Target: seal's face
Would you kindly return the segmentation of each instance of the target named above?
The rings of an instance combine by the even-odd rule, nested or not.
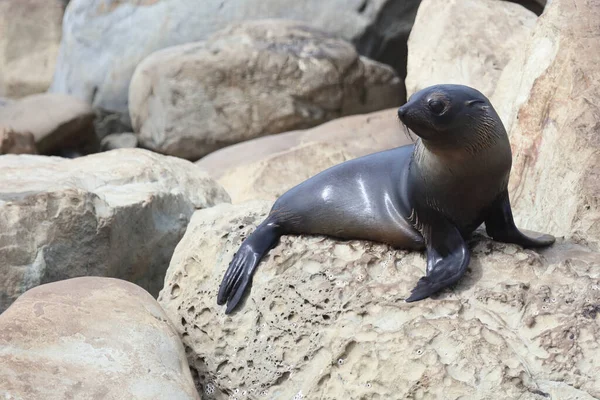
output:
[[[455,141],[463,138],[464,132],[472,132],[476,124],[488,120],[487,115],[491,108],[489,101],[485,96],[475,89],[461,85],[436,85],[424,89],[412,95],[407,103],[398,109],[398,115],[401,121],[417,135],[428,142],[438,142]]]

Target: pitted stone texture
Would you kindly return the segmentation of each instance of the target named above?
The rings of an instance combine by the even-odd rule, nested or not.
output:
[[[4,155],[0,157],[0,268],[0,312],[7,307],[26,290],[44,283],[80,276],[109,276],[128,280],[138,284],[156,295],[163,286],[164,275],[175,246],[182,236],[194,210],[229,200],[229,196],[218,184],[188,161],[159,155],[142,149],[123,149],[70,160],[56,157]]]
[[[231,146],[212,153],[198,161],[196,165],[204,169],[224,187],[230,195],[234,203],[257,199],[274,200],[292,187],[328,168],[347,160],[411,143],[412,139],[408,130],[400,124],[397,115],[397,108],[382,111],[337,119],[308,130],[290,132],[256,139]]]
[[[493,99],[510,135],[513,152],[513,165],[509,187],[518,221],[525,227],[558,235],[583,237],[600,245],[600,182],[598,170],[600,163],[600,52],[596,50],[600,41],[600,1],[573,2],[564,0],[552,0],[539,20],[529,42],[515,51],[515,57],[504,71]]]
[[[499,0],[422,0],[408,43],[408,71],[406,79],[407,94],[410,95],[426,87],[436,84],[462,84],[476,88],[488,97],[492,95],[503,69],[511,59],[516,47],[525,42],[531,34],[537,18],[534,13],[517,4]]]
[[[600,396],[600,367],[595,361],[600,355],[600,315],[600,255],[581,245],[561,241],[542,253],[491,241],[478,233],[471,244],[473,258],[466,276],[453,288],[427,300],[411,304],[403,302],[426,268],[424,255],[363,241],[338,241],[321,237],[284,237],[258,267],[251,292],[242,309],[227,317],[216,303],[217,289],[229,262],[243,240],[268,213],[270,202],[253,202],[235,206],[225,204],[196,212],[172,259],[159,300],[181,333],[193,374],[197,375],[199,389],[215,391],[215,399],[226,399],[229,394],[241,399],[280,398],[314,398],[327,399],[356,398],[415,398],[432,399],[451,398],[496,399],[499,393],[513,399],[591,399]]]
[[[44,400],[49,399],[146,399],[199,400],[187,363],[184,350],[176,331],[161,308],[149,294],[136,285],[116,279],[87,277],[67,280],[40,286],[25,293],[7,310],[0,316],[0,398],[7,399]]]
[[[138,133],[143,146],[162,153],[190,159],[197,159],[220,148],[260,136],[311,127],[341,116],[369,112],[400,105],[403,94],[402,83],[390,67],[359,56],[350,43],[298,22],[279,20],[260,20],[233,25],[216,33],[205,41],[168,48],[154,53],[140,64],[133,76],[129,93],[129,109],[134,130]]]

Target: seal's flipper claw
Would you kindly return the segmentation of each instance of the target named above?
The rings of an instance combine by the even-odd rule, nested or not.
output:
[[[404,301],[409,302],[413,302],[425,299],[440,290],[440,286],[433,283],[426,277],[422,277],[418,282],[416,286],[412,291],[410,296]]]
[[[225,313],[230,314],[236,307],[242,298],[248,287],[251,282],[251,276],[244,274],[243,276],[237,284],[233,291],[231,296],[228,301],[227,306]]]
[[[517,244],[527,248],[528,247],[534,248],[545,247],[551,245],[555,242],[555,238],[550,235],[542,235],[536,238],[529,237],[521,232],[515,225],[511,208],[508,191],[504,190],[498,197],[491,206],[487,217],[485,220],[486,230],[489,236],[497,241]]]

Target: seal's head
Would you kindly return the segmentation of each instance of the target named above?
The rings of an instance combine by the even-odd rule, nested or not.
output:
[[[458,144],[487,142],[497,137],[506,136],[504,128],[498,116],[487,98],[477,90],[463,85],[444,84],[424,88],[410,97],[409,101],[398,109],[398,115],[401,121],[425,142],[426,146],[444,146]]]

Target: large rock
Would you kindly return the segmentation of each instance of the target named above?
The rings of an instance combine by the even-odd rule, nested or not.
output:
[[[431,85],[443,83],[456,83],[475,87],[487,96],[491,96],[502,71],[513,55],[515,48],[527,40],[530,35],[537,19],[534,13],[517,4],[499,0],[422,0],[408,43],[408,71],[406,79],[407,94],[409,95]]]
[[[318,236],[309,237],[287,236],[269,254],[255,273],[252,290],[241,309],[228,317],[215,302],[219,284],[232,257],[243,240],[265,216],[271,203],[254,202],[233,206],[224,204],[196,212],[172,259],[159,300],[183,338],[191,368],[198,373],[200,390],[216,390],[215,400],[249,393],[248,398],[355,399],[359,398],[486,399],[504,398],[511,399],[592,399],[600,396],[600,324],[600,269],[600,253],[563,240],[540,253],[512,245],[493,242],[479,234],[471,242],[473,258],[466,276],[452,289],[418,303],[403,302],[425,270],[425,259],[422,253],[395,250],[387,246],[363,241],[338,241]]]
[[[297,22],[278,20],[260,20],[233,25],[212,35],[207,41],[177,46],[159,51],[146,58],[138,67],[132,79],[129,95],[130,114],[135,131],[139,133],[142,146],[167,154],[195,160],[225,146],[261,136],[310,127],[341,116],[378,110],[401,104],[403,89],[401,83],[391,68],[359,56],[351,44]]]
[[[109,276],[128,280],[138,284],[156,296],[163,284],[164,275],[175,246],[182,236],[194,210],[230,200],[226,192],[203,172],[187,161],[163,156],[141,149],[124,149],[83,157],[73,160],[54,157],[8,155],[0,157],[0,268],[0,312],[26,290],[44,283],[80,276]]]
[[[50,399],[126,399],[147,400],[162,399],[185,400],[199,399],[186,359],[184,350],[177,333],[161,308],[149,294],[134,284],[110,278],[77,278],[40,286],[27,292],[0,316],[0,398],[7,399],[45,400]]]
[[[128,115],[127,97],[130,79],[137,65],[152,52],[175,45],[203,40],[233,22],[265,18],[282,18],[308,22],[356,44],[362,55],[392,64],[400,73],[406,64],[406,42],[420,0],[407,0],[403,1],[387,0],[368,1],[362,0],[229,0],[205,0],[201,2],[185,0],[73,0],[69,5],[64,20],[64,31],[56,73],[52,85],[52,91],[72,94],[100,108],[120,112],[125,119]]]
[[[408,144],[412,142],[407,130],[403,128],[397,117],[397,109],[393,108],[364,115],[351,116],[334,120],[311,129],[270,136],[249,141],[228,147],[212,153],[198,161],[196,165],[204,169],[224,187],[230,195],[234,203],[255,199],[274,200],[290,188],[332,166],[356,157]]]
[[[61,35],[62,21],[65,5],[62,0],[1,0],[0,8],[0,96],[19,97],[46,91],[51,83],[59,50]]]
[[[66,150],[76,150],[85,153],[91,153],[98,150],[99,142],[95,134],[93,124],[95,114],[89,105],[76,98],[65,95],[44,93],[25,97],[0,108],[0,128],[14,131],[23,134],[33,134],[38,149],[41,154],[55,155]]]
[[[516,50],[516,58],[505,68],[494,97],[494,103],[509,132],[513,150],[513,169],[509,188],[519,221],[525,227],[558,235],[583,236],[600,243],[600,182],[598,171],[600,164],[600,129],[598,105],[600,101],[600,23],[600,1],[576,2],[553,0],[539,19],[531,39],[527,44]]]

